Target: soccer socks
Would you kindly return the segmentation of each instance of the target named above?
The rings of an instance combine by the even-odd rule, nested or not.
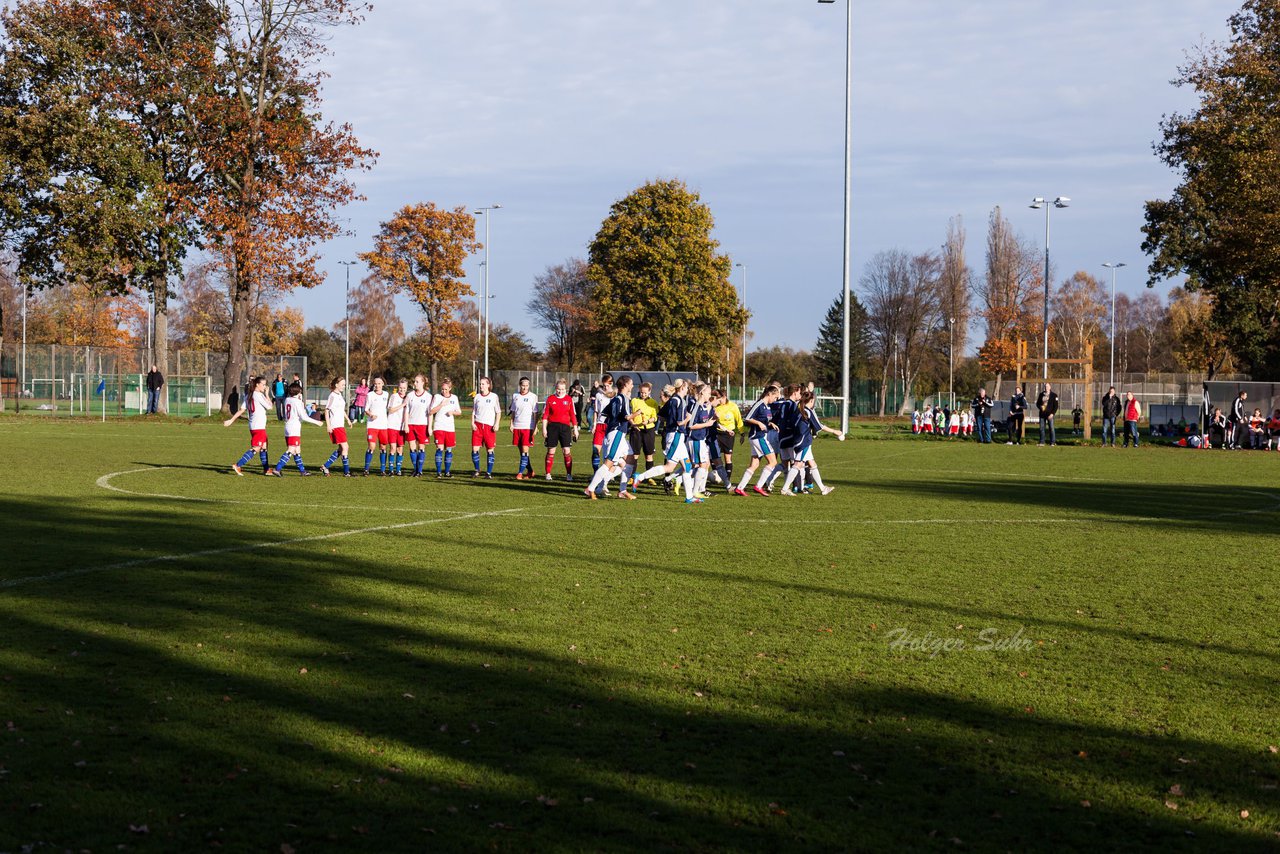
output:
[[[370,468],[373,456],[373,451],[366,451],[365,457],[364,470],[367,474]]]
[[[520,472],[527,472],[532,477],[533,471],[529,453],[522,453],[520,460]],[[489,472],[492,472],[494,458],[494,454],[490,450],[488,457]]]
[[[264,472],[270,468],[269,458],[268,460],[267,450],[264,448],[259,451],[259,456]]]
[[[307,474],[300,452],[295,455],[295,462],[299,472],[302,474]]]
[[[292,453],[287,451],[280,458],[275,468],[276,472],[280,473],[283,469]]]
[[[345,475],[349,475],[350,473],[349,458],[346,456],[342,456],[342,462],[343,470]]]
[[[474,469],[475,472],[478,476],[480,469],[480,455],[479,451],[473,451],[472,457]]]
[[[763,469],[762,473],[757,483],[757,487],[768,490],[767,484],[775,471],[775,467],[766,465]]]
[[[586,491],[594,493],[597,489],[605,484],[612,474],[608,466],[601,465],[596,469]]]
[[[451,474],[451,470],[453,459],[453,451],[450,449],[446,449],[444,456],[444,470],[446,475]]]
[[[387,472],[388,454],[385,450],[381,450],[379,458],[380,466],[380,471],[385,474]]]
[[[437,477],[442,474],[442,466],[444,454],[443,449],[439,447],[437,447],[434,458]]]
[[[564,465],[566,473],[569,477],[572,477],[572,455],[568,453],[564,453]]]
[[[764,488],[768,490],[772,489],[774,484],[778,478],[782,476],[784,467],[781,465],[774,467]]]
[[[554,453],[548,453],[545,459],[545,475],[550,476],[552,472],[554,457]]]
[[[721,480],[721,484],[727,488],[731,489],[732,487],[731,477],[725,465],[721,462],[718,462],[715,468],[717,474]]]
[[[814,483],[819,489],[821,491],[825,491],[826,489],[816,466],[810,469],[810,475]]]
[[[623,468],[620,488],[620,492],[626,492],[630,482],[635,473],[635,465],[627,465]]]
[[[704,493],[708,474],[708,470],[700,466],[693,471],[693,491],[690,495],[690,497],[700,496]]]
[[[733,465],[731,462],[725,465],[725,469],[727,474],[726,480],[726,484],[732,488],[733,476]]]
[[[327,469],[337,461],[341,454],[341,449],[335,449],[324,465],[323,467]]]
[[[664,466],[655,466],[645,470],[636,476],[636,480],[637,484],[662,475],[666,473]]]
[[[788,471],[783,486],[783,492],[785,493],[790,491],[794,482],[796,481],[797,477],[801,476],[802,471],[801,467],[795,466],[791,466]]]
[[[421,449],[414,451],[411,450],[411,460],[413,464],[415,475],[421,475],[425,464],[425,450]]]
[[[741,478],[737,488],[744,491],[750,482],[755,470],[749,467],[743,474],[742,478]]]
[[[592,459],[592,463],[593,471],[598,469],[601,464],[601,446],[593,446]]]
[[[250,448],[238,461],[236,464],[237,467],[242,467],[248,463],[252,458],[256,449]]]
[[[683,466],[680,473],[681,483],[683,487],[686,499],[690,499],[695,497],[695,493],[693,489],[693,479],[689,465],[686,461]]]
[[[395,471],[397,475],[401,474],[402,470],[403,462],[403,453],[398,451],[395,455]]]

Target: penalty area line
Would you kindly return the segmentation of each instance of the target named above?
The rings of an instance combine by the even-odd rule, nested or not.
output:
[[[441,523],[465,521],[469,519],[507,515],[521,512],[526,508],[514,508],[506,510],[472,513],[444,518],[436,518],[403,523],[390,524],[282,540],[202,550],[186,553],[163,555],[120,562],[100,566],[68,570],[36,576],[0,580],[0,589],[8,589],[36,583],[60,580],[95,573],[191,559],[247,552],[304,543],[317,542],[366,534],[406,529]]]

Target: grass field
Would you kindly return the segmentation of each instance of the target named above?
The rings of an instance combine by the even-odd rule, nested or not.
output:
[[[511,449],[500,449],[498,481],[471,481],[469,451],[458,454],[455,480],[229,477],[247,433],[206,422],[48,420],[0,417],[4,551],[0,567],[0,850],[327,850],[1098,849],[1275,850],[1280,844],[1280,607],[1277,592],[1280,454],[991,446],[886,437],[881,426],[863,427],[857,440],[816,446],[832,496],[717,498],[692,508],[649,489],[637,502],[586,502],[571,484],[514,481]],[[305,428],[311,468],[329,454],[322,431]],[[590,454],[578,445],[579,480]]]

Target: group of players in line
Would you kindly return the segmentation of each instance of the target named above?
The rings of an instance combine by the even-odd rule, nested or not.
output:
[[[661,403],[650,398],[651,384],[642,382],[632,398],[632,378],[603,376],[594,400],[593,475],[583,495],[591,499],[609,495],[609,482],[621,476],[618,498],[633,499],[640,484],[660,477],[668,495],[682,490],[686,503],[702,503],[711,477],[730,494],[746,496],[747,489],[768,496],[775,482],[786,475],[781,495],[793,495],[816,486],[824,496],[834,488],[823,484],[813,453],[813,440],[826,431],[843,441],[845,435],[822,424],[814,411],[815,395],[801,387],[770,385],[744,416],[724,392],[705,384],[678,380],[660,390]],[[423,476],[428,445],[435,445],[435,476],[451,479],[456,436],[455,419],[464,413],[448,378],[435,393],[428,391],[424,374],[388,390],[382,378],[375,379],[366,404],[366,449],[362,475],[369,476],[376,453],[381,476]],[[481,378],[471,406],[473,477],[492,478],[497,438],[503,414],[510,415],[512,443],[521,453],[517,479],[535,478],[530,458],[537,421],[546,450],[545,478],[551,481],[555,450],[561,448],[567,481],[573,481],[572,447],[579,437],[577,409],[562,378],[538,414],[538,397],[530,391],[528,378],[522,378],[504,413],[488,378]],[[273,468],[268,457],[267,417],[273,409],[264,377],[255,377],[242,407],[223,423],[225,427],[246,415],[250,433],[250,447],[231,469],[238,476],[257,454],[265,475],[279,477],[292,456],[301,476],[310,476],[302,460],[301,437],[303,422],[326,428],[334,450],[320,470],[326,477],[340,460],[344,477],[351,477],[348,410],[343,377],[332,381],[322,420],[310,415],[299,383],[289,385],[283,408],[286,449]],[[735,442],[750,441],[751,462],[735,486],[732,455]],[[663,464],[654,465],[657,435],[662,436]],[[407,446],[411,471],[403,465]],[[482,450],[487,460],[481,471]]]

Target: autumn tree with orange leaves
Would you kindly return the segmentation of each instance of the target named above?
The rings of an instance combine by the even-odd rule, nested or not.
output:
[[[459,319],[462,298],[474,293],[464,279],[463,262],[483,246],[475,240],[475,219],[463,205],[447,211],[429,202],[405,206],[381,226],[372,251],[358,255],[381,281],[395,291],[408,293],[424,313],[422,356],[431,362],[431,386],[437,388],[439,364],[457,355],[465,330]]]

